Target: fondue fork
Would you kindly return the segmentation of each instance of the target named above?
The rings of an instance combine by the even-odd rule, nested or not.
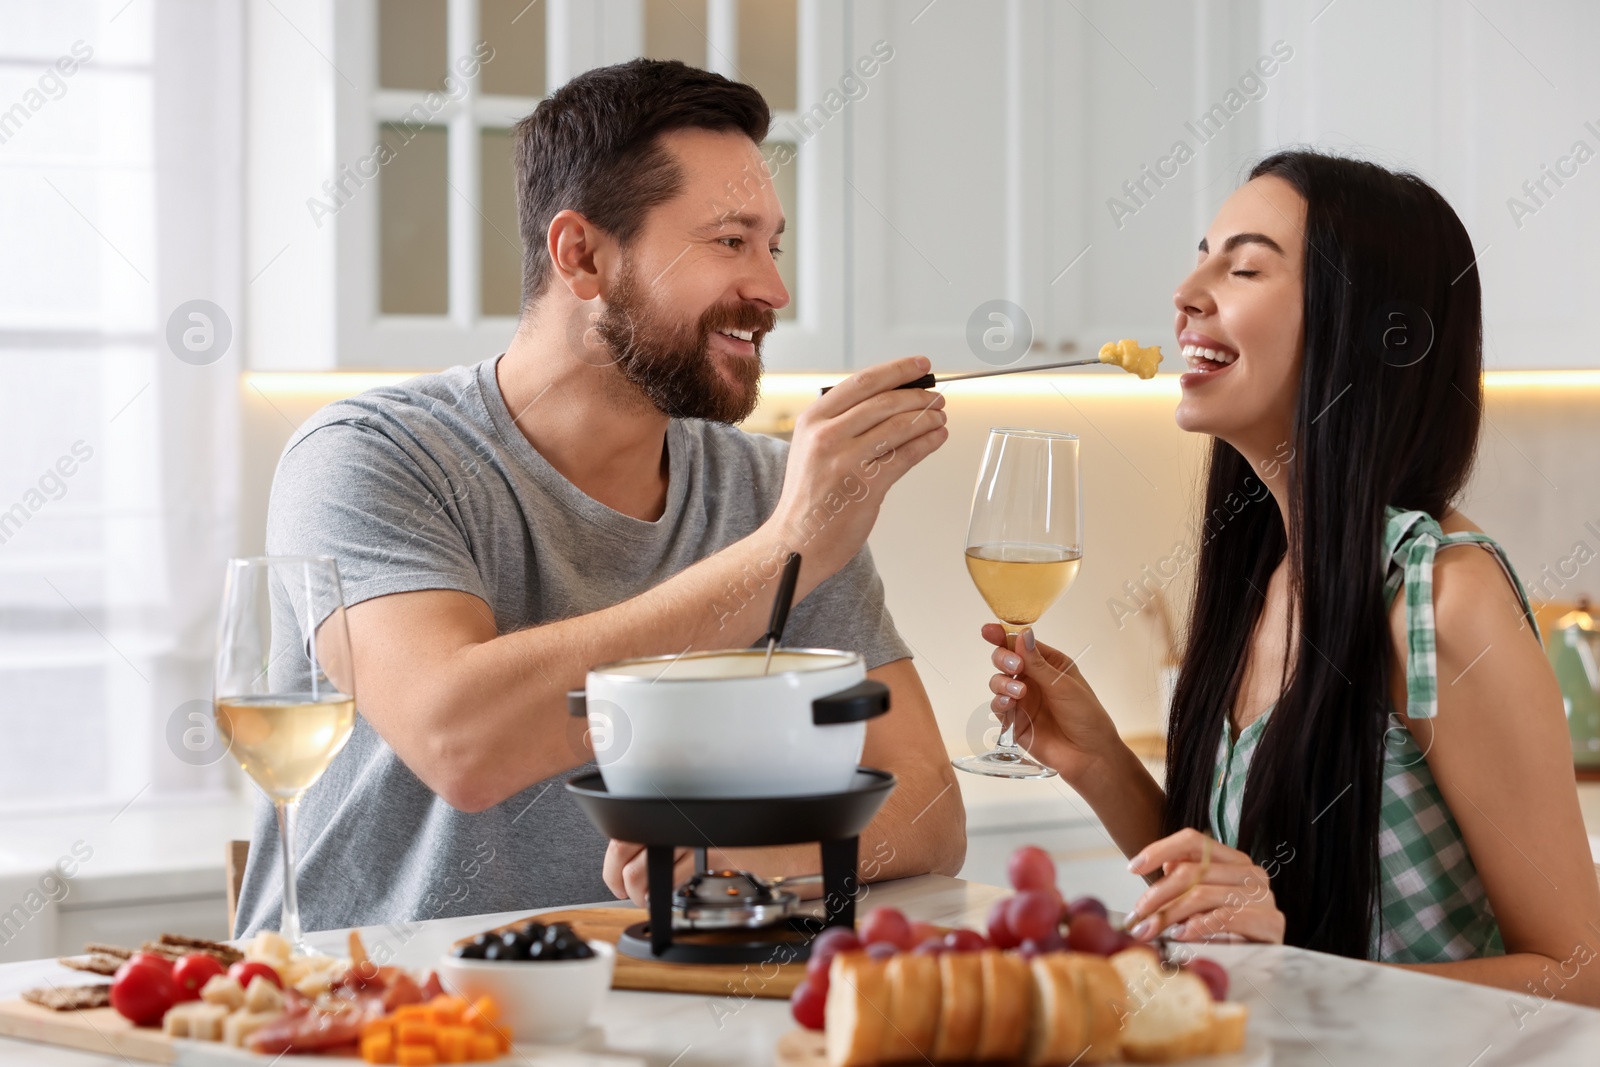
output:
[[[930,388],[950,382],[960,381],[969,379],[1041,370],[1050,370],[1104,363],[1097,355],[1096,357],[1055,363],[1012,366],[998,369],[937,376],[930,373],[896,387],[897,389]],[[833,386],[821,388],[820,393],[825,395]]]
[[[776,592],[768,629],[765,636],[767,644],[762,675],[768,674],[773,653],[783,632],[792,602],[802,557],[797,553],[790,552],[786,560]]]

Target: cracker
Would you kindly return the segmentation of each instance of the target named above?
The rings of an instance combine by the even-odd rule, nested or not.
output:
[[[58,960],[60,964],[71,969],[109,976],[114,975],[125,961],[117,957],[105,954],[96,953],[85,957],[65,957]]]
[[[105,1007],[109,1007],[111,986],[108,982],[88,985],[34,988],[24,991],[21,995],[24,1000],[56,1011],[71,1011]]]

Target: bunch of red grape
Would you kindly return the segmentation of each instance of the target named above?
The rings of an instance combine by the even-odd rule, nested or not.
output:
[[[1043,953],[1064,950],[1109,956],[1141,942],[1111,924],[1106,907],[1097,898],[1085,896],[1066,902],[1057,887],[1055,863],[1044,849],[1032,845],[1019,847],[1008,860],[1007,875],[1015,894],[995,902],[987,917],[987,935],[963,927],[946,931],[927,923],[910,921],[897,909],[879,906],[866,913],[858,932],[846,927],[830,927],[819,934],[812,945],[805,978],[792,992],[791,1011],[798,1024],[816,1030],[823,1029],[830,963],[837,953],[864,950],[869,957],[883,960],[901,951],[935,955],[947,952],[972,952],[992,948],[1011,950],[1028,959]],[[1196,957],[1182,965],[1206,981],[1215,1000],[1225,1000],[1228,980],[1225,969],[1212,961]]]
[[[838,953],[864,950],[868,957],[881,960],[905,951],[927,954],[979,951],[993,946],[981,933],[968,929],[943,930],[928,923],[910,921],[897,908],[876,907],[866,914],[858,932],[847,927],[830,927],[821,932],[812,944],[807,966],[807,975],[791,994],[791,1011],[798,1024],[813,1029],[822,1030],[831,961]]]

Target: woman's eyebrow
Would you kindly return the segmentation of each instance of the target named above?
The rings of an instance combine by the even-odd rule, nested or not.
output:
[[[1264,234],[1252,232],[1234,234],[1226,240],[1223,247],[1223,252],[1230,252],[1241,245],[1249,243],[1257,243],[1267,247],[1281,255],[1286,255],[1283,249],[1275,240]],[[1209,252],[1208,240],[1202,236],[1198,246],[1199,252]]]

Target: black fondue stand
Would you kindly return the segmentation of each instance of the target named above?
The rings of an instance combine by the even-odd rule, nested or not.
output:
[[[804,796],[737,798],[709,797],[685,798],[611,796],[597,772],[571,779],[566,787],[597,828],[611,838],[646,845],[650,919],[626,928],[617,949],[630,957],[679,963],[758,963],[772,959],[776,951],[787,946],[790,960],[806,960],[813,937],[829,925],[853,926],[855,915],[859,835],[895,786],[894,776],[884,771],[858,767],[849,789],[835,793]],[[765,927],[673,937],[674,858],[678,847],[744,848],[804,843],[818,842],[821,846],[824,918],[797,915]]]
[[[610,838],[646,846],[649,920],[629,926],[618,940],[618,951],[635,958],[687,963],[761,963],[787,947],[789,960],[807,960],[812,940],[826,926],[854,924],[859,836],[896,784],[891,773],[858,767],[846,789],[833,793],[801,796],[719,797],[616,796],[609,793],[599,772],[573,778],[565,785],[594,825]],[[746,848],[817,842],[821,847],[824,917],[790,916],[774,923],[735,930],[697,931],[675,940],[673,923],[674,867],[677,847],[696,848],[698,873],[705,873],[707,848]],[[813,722],[820,727],[866,720],[889,710],[889,690],[883,683],[871,679],[812,702]],[[784,630],[801,564],[799,553],[789,553],[782,571],[765,640],[767,666]],[[585,714],[582,692],[568,694],[574,716]]]

